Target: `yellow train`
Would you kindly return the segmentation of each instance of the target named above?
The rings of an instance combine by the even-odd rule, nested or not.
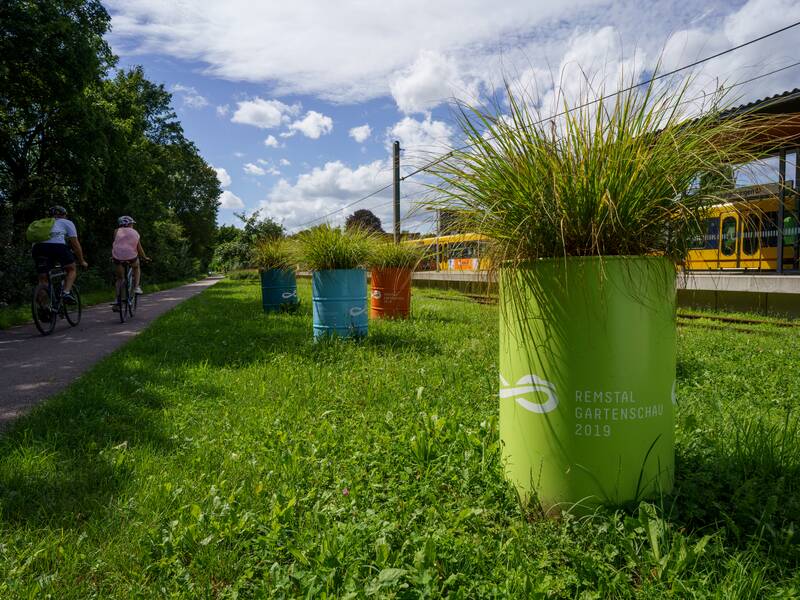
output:
[[[737,200],[714,207],[703,224],[703,232],[694,239],[687,256],[686,270],[749,270],[772,271],[777,270],[779,250],[779,203],[776,185],[759,185],[741,189],[736,192]],[[797,217],[796,199],[789,189],[784,204],[782,249],[784,270],[797,269],[798,265],[800,234]]]
[[[779,251],[778,241],[779,231],[778,184],[750,186],[736,190],[736,200],[712,208],[703,224],[703,232],[693,240],[685,264],[686,270],[747,270],[776,271]],[[409,240],[404,243],[425,246],[427,257],[417,269],[424,271],[475,271],[488,269],[490,265],[485,250],[489,239],[475,232]],[[787,191],[784,206],[783,231],[783,270],[798,270],[800,255],[800,225],[797,218],[797,200],[790,187]]]
[[[485,236],[474,233],[465,233],[422,238],[410,240],[403,243],[421,246],[425,249],[425,258],[417,268],[421,271],[474,271],[485,270],[489,268],[488,260],[485,256],[485,250],[488,240]]]

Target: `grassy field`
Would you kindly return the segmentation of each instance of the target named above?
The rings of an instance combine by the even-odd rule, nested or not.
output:
[[[30,303],[0,307],[0,330],[17,325],[28,323],[32,321]],[[81,290],[81,299],[83,307],[114,301],[114,288],[110,285],[102,289]],[[142,287],[145,294],[173,288],[198,280],[195,278],[153,284],[143,283]],[[80,277],[77,284],[80,290]]]
[[[694,598],[800,598],[800,531],[799,330],[758,324],[747,333],[699,319],[679,328],[677,451],[677,485],[673,496],[620,511],[601,511],[587,518],[544,519],[534,506],[522,506],[501,475],[497,426],[497,309],[445,292],[416,290],[411,322],[371,323],[368,340],[312,344],[308,283],[301,283],[302,311],[297,315],[264,316],[255,281],[223,281],[171,312],[68,389],[18,423],[0,442],[0,598],[192,598],[331,597]]]

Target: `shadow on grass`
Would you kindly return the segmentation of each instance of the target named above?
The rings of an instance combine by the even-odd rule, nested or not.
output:
[[[136,476],[130,455],[140,448],[157,456],[175,452],[175,443],[163,413],[174,403],[175,394],[183,398],[218,397],[223,391],[189,372],[196,368],[244,367],[279,355],[310,361],[343,364],[354,358],[348,348],[358,347],[388,355],[414,353],[437,355],[440,347],[421,329],[387,325],[375,328],[367,339],[359,342],[333,341],[315,345],[312,338],[311,305],[305,298],[295,314],[264,314],[259,303],[232,290],[211,288],[208,293],[192,299],[181,308],[161,316],[153,334],[146,333],[98,365],[74,385],[8,427],[0,439],[0,523],[52,528],[75,528],[89,520],[102,518]]]
[[[0,522],[38,527],[75,527],[104,514],[111,502],[134,476],[128,457],[140,447],[158,453],[170,453],[175,446],[165,431],[163,412],[166,403],[164,391],[174,382],[175,372],[169,378],[156,375],[153,366],[159,357],[146,356],[134,350],[116,354],[111,363],[102,364],[77,384],[37,408],[7,428],[0,441]],[[206,393],[218,393],[218,388],[207,386]]]
[[[773,552],[789,563],[800,566],[800,541],[795,534],[800,521],[800,429],[796,417],[789,412],[782,423],[759,415],[738,417],[728,435],[716,437],[698,437],[679,447],[676,456],[676,485],[667,509],[676,525],[703,533],[710,533],[721,528],[726,531],[726,543],[743,548],[757,541],[766,551]]]

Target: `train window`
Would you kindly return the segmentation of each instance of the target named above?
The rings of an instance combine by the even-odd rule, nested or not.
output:
[[[750,214],[743,217],[742,252],[747,255],[751,255],[756,253],[759,247],[759,243],[758,218],[754,215]]]
[[[725,256],[730,256],[734,254],[736,250],[736,238],[737,228],[736,219],[733,217],[726,217],[722,223],[722,236],[721,253]]]
[[[720,219],[718,218],[712,218],[706,219],[705,235],[703,248],[715,250],[719,247],[719,229]]]
[[[777,212],[773,211],[765,214],[762,220],[761,241],[762,247],[777,247]]]
[[[798,230],[798,221],[794,215],[790,215],[784,218],[784,246],[790,246],[794,245],[800,233]]]
[[[762,232],[762,247],[777,247],[778,229],[777,225],[778,219],[778,215],[775,210],[766,214],[764,221],[764,226]],[[783,231],[784,229],[783,246],[793,246],[799,233],[797,220],[794,215],[789,215],[784,218]]]

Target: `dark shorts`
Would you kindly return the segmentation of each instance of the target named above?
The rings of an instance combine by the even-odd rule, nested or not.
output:
[[[46,274],[57,265],[67,266],[75,263],[75,258],[70,248],[66,244],[52,243],[35,243],[32,248],[32,254],[38,274]]]
[[[139,261],[138,257],[131,259],[127,260],[123,260],[117,259],[112,257],[112,260],[113,264],[118,265],[131,264],[129,265],[133,266],[137,265]]]

